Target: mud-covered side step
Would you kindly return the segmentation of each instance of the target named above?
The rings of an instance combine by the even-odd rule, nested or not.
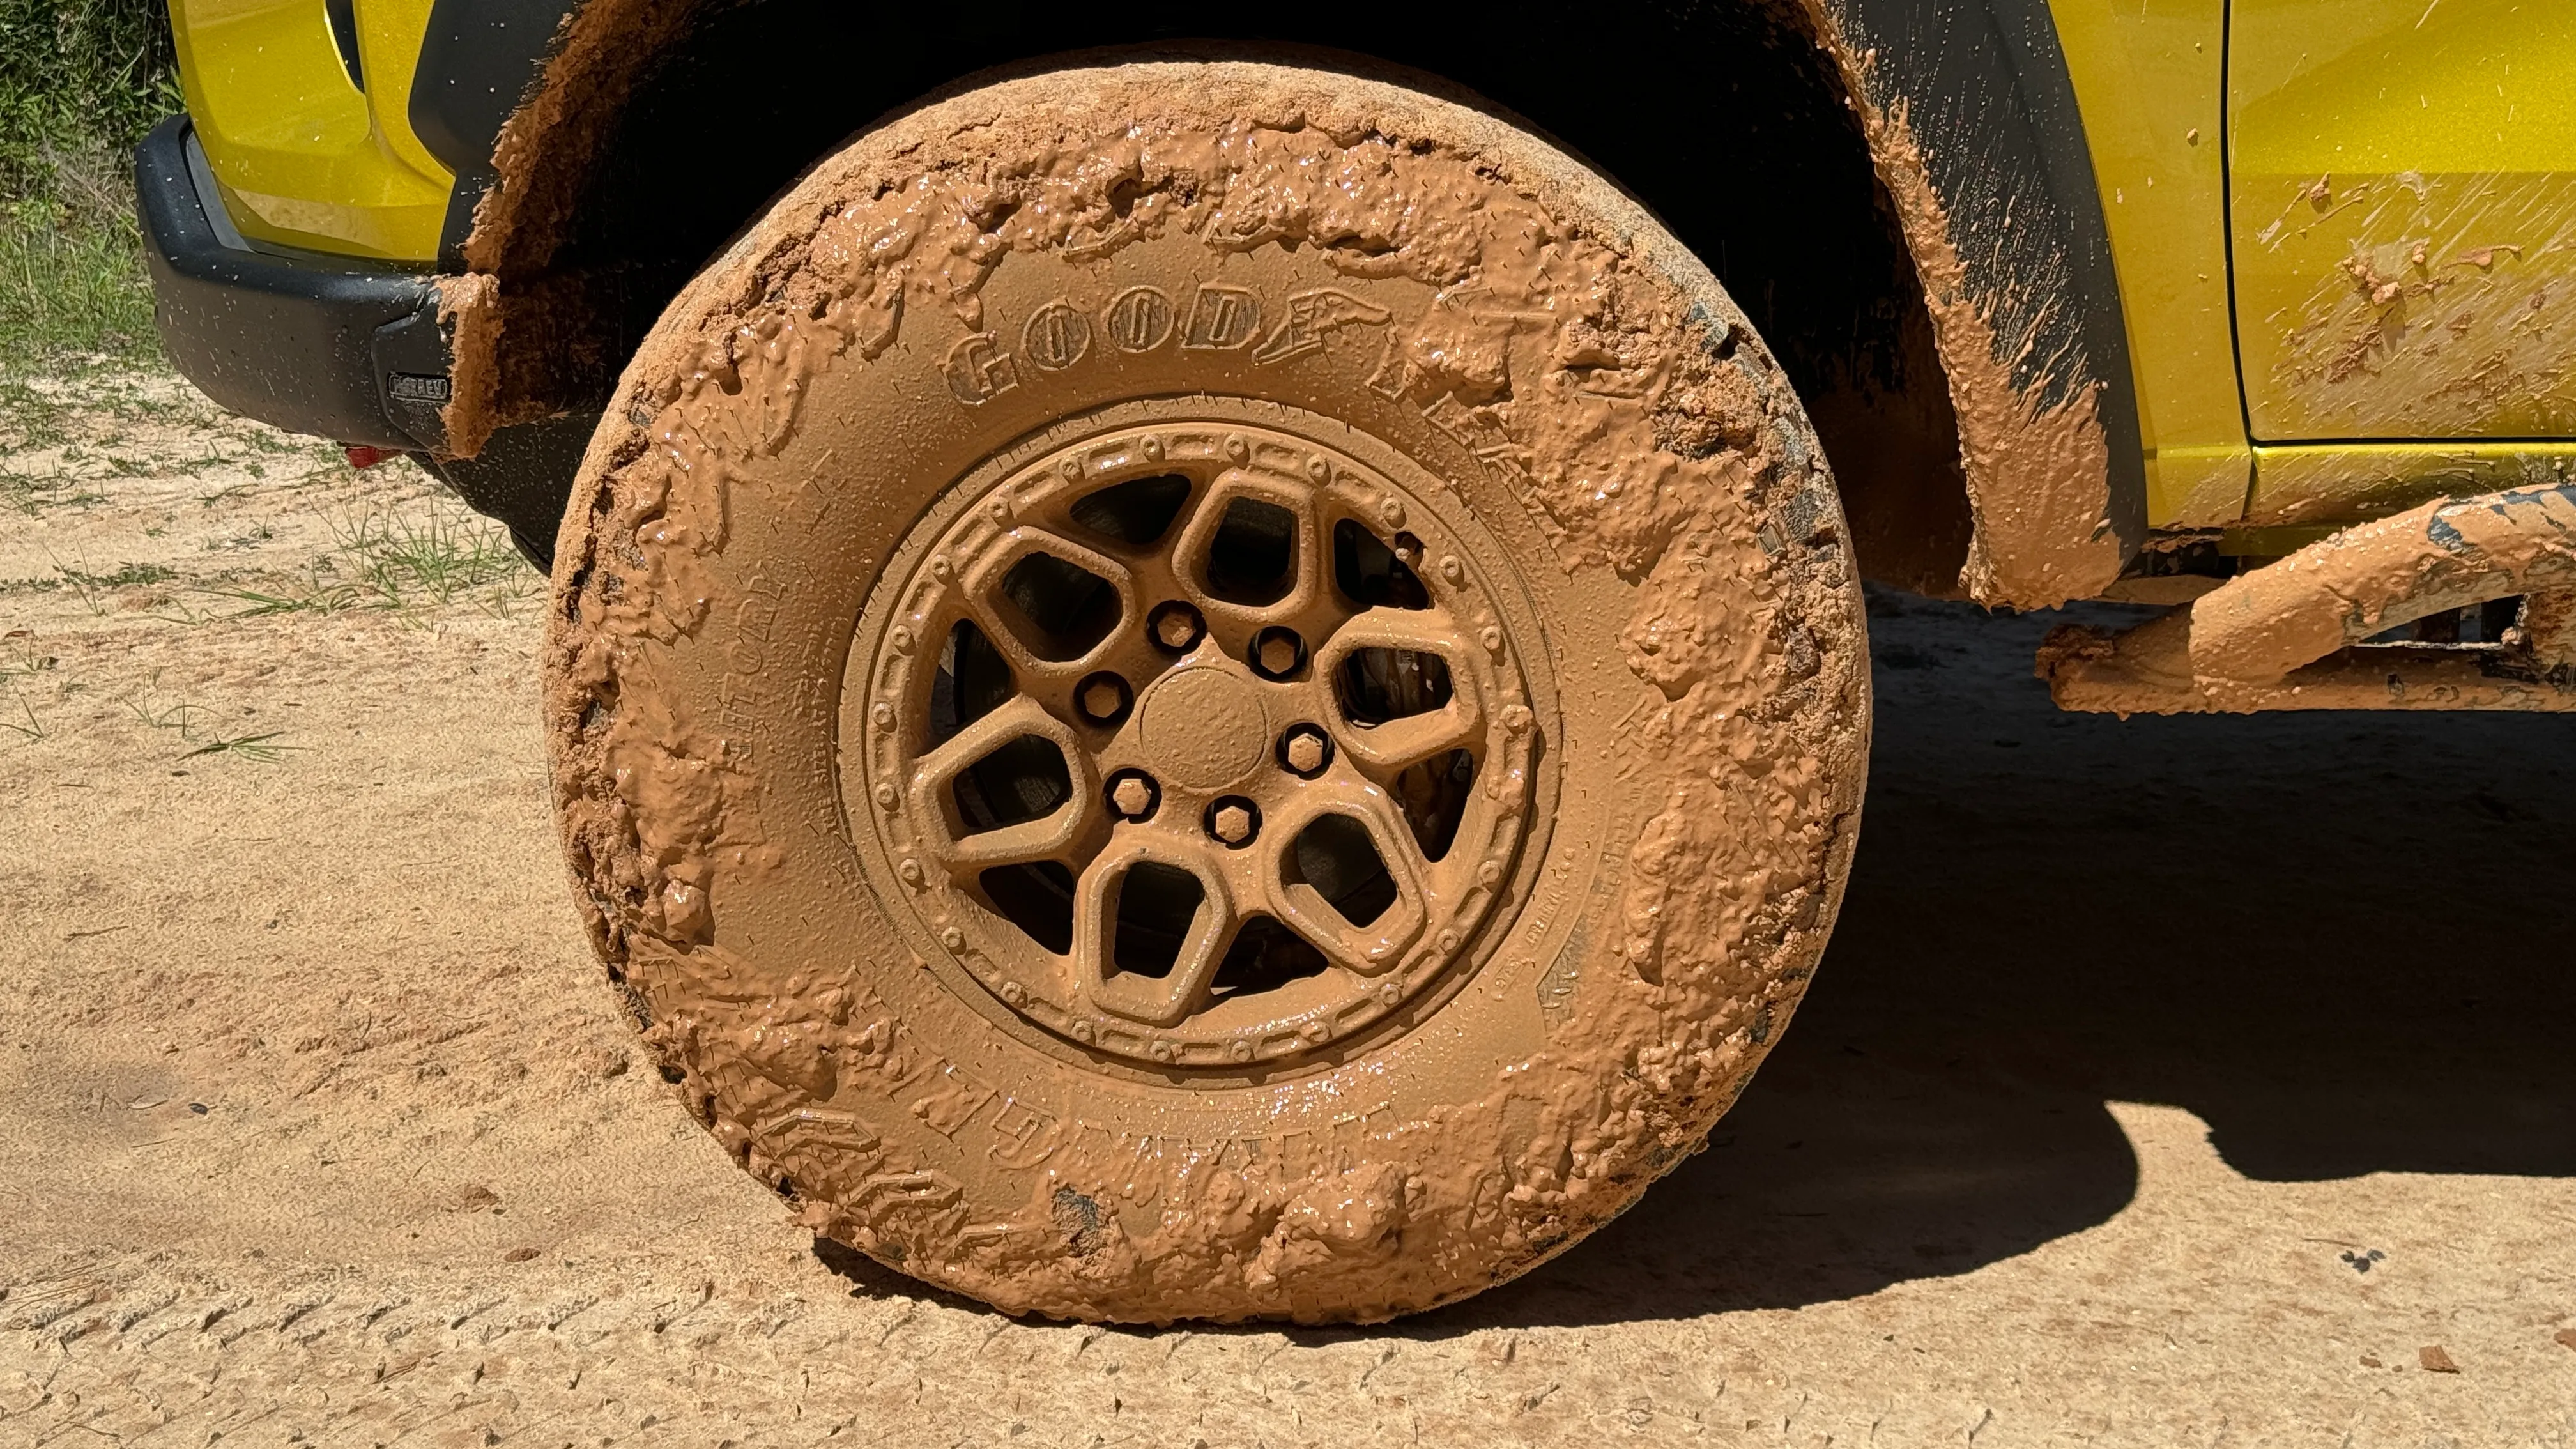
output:
[[[2039,652],[2036,668],[2062,709],[2120,713],[2241,712],[2283,709],[2391,709],[2576,710],[2576,482],[2424,504],[2408,513],[2346,529],[2124,633],[2072,626],[2052,633]],[[2494,643],[2447,645],[2368,643],[2426,617],[2517,597],[2523,601],[2515,623]]]

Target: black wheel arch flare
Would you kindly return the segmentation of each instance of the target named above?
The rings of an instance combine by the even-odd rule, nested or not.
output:
[[[1822,123],[1815,95],[1782,105],[1783,76],[1802,67],[1861,107],[1904,118],[1964,273],[1963,290],[1988,319],[2015,391],[2042,409],[2090,392],[2109,459],[2102,516],[2124,559],[2145,536],[2145,479],[2119,286],[2076,96],[2046,0],[1756,0],[1678,7],[1620,4],[1567,31],[1553,9],[1509,4],[1466,24],[1446,4],[1392,0],[1356,35],[1341,12],[1225,12],[1160,0],[1101,11],[1014,0],[977,7],[850,8],[843,0],[676,0],[686,17],[634,0],[437,0],[409,102],[414,130],[459,176],[442,249],[445,270],[473,263],[499,274],[505,294],[571,298],[592,346],[559,351],[537,393],[556,414],[554,447],[528,447],[525,397],[494,441],[560,478],[522,480],[505,490],[535,513],[560,502],[579,454],[569,421],[597,411],[625,357],[686,278],[816,157],[879,116],[982,70],[1090,47],[1191,39],[1335,47],[1434,74],[1508,106],[1630,186],[1712,265],[1798,375],[1799,332],[1862,338],[1888,323],[1888,299],[1859,290],[1802,304],[1771,301],[1766,274],[1800,265],[1743,218],[1742,197],[1806,185],[1802,247],[1870,246],[1834,236],[1885,223],[1886,194],[1860,199],[1847,168],[1763,169],[1782,141],[1760,129],[1777,112],[1810,129]],[[476,240],[476,209],[497,182],[492,150],[510,116],[548,84],[587,88],[591,118],[557,155],[540,142],[531,171],[507,179],[485,226],[520,202],[554,221]],[[549,59],[583,21],[636,26],[666,41],[607,61],[615,72],[548,76]],[[783,83],[822,54],[865,55],[824,84]],[[1835,277],[1879,262],[1809,264],[1805,284],[1831,294]],[[722,94],[736,122],[711,133],[703,101]],[[1808,366],[1822,378],[1881,365],[1844,359]],[[649,214],[670,204],[676,181],[691,200],[684,218]],[[664,238],[657,254],[631,250],[639,234]],[[1751,179],[1733,190],[1709,184],[1739,170]],[[757,72],[782,82],[747,90],[740,79]]]

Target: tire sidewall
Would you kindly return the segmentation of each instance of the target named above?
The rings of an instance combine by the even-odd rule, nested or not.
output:
[[[1315,248],[1227,250],[1175,233],[1096,256],[1015,250],[993,267],[968,310],[908,306],[883,347],[831,349],[753,318],[800,264],[795,245],[833,200],[903,176],[902,156],[935,128],[918,115],[824,163],[673,307],[630,369],[583,472],[565,534],[555,660],[559,794],[629,812],[643,889],[609,890],[594,815],[569,810],[577,879],[596,909],[604,948],[653,1022],[650,1038],[710,1127],[817,1225],[899,1266],[1010,1306],[1086,1316],[1382,1316],[1457,1296],[1528,1266],[1622,1206],[1713,1120],[1783,1021],[1823,939],[1812,903],[1805,933],[1745,962],[1731,998],[1677,1009],[1744,1012],[1731,1061],[1648,1111],[1637,1104],[1637,1057],[1676,1007],[1631,954],[1640,843],[1713,766],[1706,751],[1640,748],[1639,720],[1675,703],[1636,669],[1635,636],[1655,575],[1595,561],[1468,425],[1382,386],[1390,334],[1446,305],[1441,289],[1409,276],[1356,276]],[[1161,1082],[1005,1025],[1001,1006],[932,961],[900,890],[860,859],[843,757],[853,636],[872,589],[887,587],[925,510],[985,460],[1041,453],[1084,416],[1192,393],[1227,416],[1291,407],[1348,425],[1354,452],[1388,451],[1451,487],[1432,506],[1501,551],[1477,565],[1517,613],[1543,748],[1507,902],[1466,946],[1457,989],[1415,1003],[1396,1026],[1327,1050],[1324,1064],[1223,1084]],[[1053,306],[1098,320],[1121,294],[1158,287],[1181,316],[1165,343],[1132,352],[1095,337],[1070,365],[1040,366],[1025,344],[1028,319]],[[1369,1291],[1276,1245],[1285,1224],[1341,1212],[1346,1237],[1403,1238],[1399,1265]],[[1706,272],[1667,242],[1639,249],[1702,330],[1750,332]],[[1825,784],[1833,840],[1809,889],[1829,924],[1858,795],[1857,720],[1846,719],[1851,755]],[[1637,226],[1634,207],[1531,138],[1508,134],[1554,161],[1549,202],[1595,227]],[[1391,320],[1332,328],[1286,356],[1261,355],[1295,299],[1330,290]],[[1643,1111],[1656,1146],[1585,1191],[1574,1161],[1600,1119]],[[1775,443],[1826,486],[1801,414],[1757,348],[1744,348]],[[1250,300],[1264,324],[1239,345],[1188,347],[1192,308],[1217,293]],[[1822,608],[1809,627],[1856,640],[1860,612],[1847,566]],[[1401,107],[1493,145],[1493,120],[1408,95]],[[633,584],[603,606],[598,583],[621,564]],[[1188,1285],[1150,1261],[1168,1262],[1222,1280]],[[1549,1091],[1513,1092],[1535,1070]]]

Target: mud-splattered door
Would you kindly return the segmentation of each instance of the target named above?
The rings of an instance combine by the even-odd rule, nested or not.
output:
[[[2564,0],[2233,0],[2229,60],[2231,243],[2243,377],[2252,432],[2259,441],[2576,437],[2576,5]]]

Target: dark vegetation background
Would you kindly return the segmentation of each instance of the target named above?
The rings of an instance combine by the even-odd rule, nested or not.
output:
[[[159,357],[132,198],[130,149],[159,119],[182,108],[166,0],[0,0],[0,373],[62,366],[75,354],[147,361]]]

